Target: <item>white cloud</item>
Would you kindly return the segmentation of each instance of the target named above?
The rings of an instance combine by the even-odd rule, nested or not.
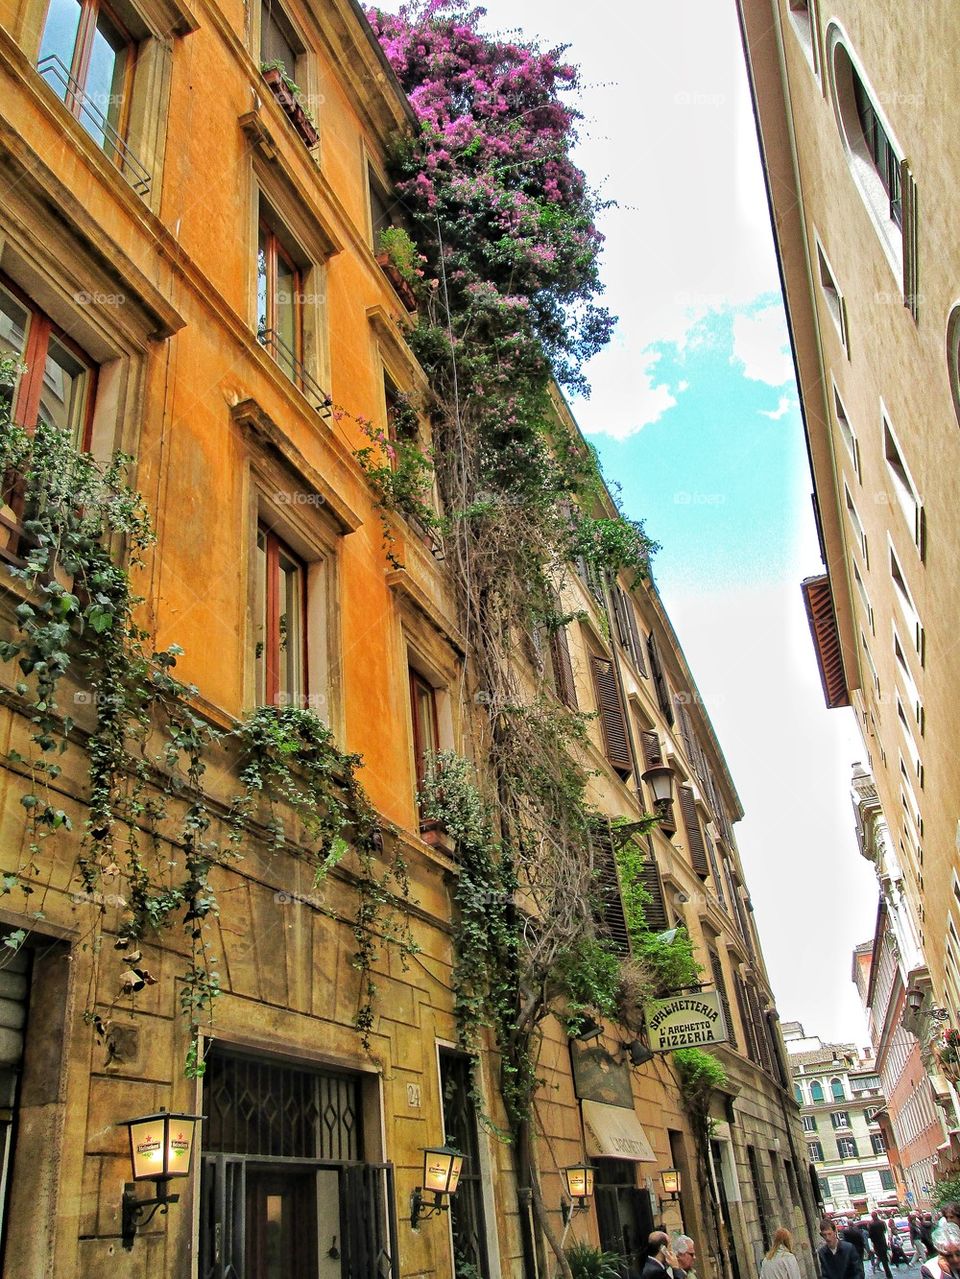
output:
[[[746,378],[779,387],[793,381],[794,369],[789,349],[786,327],[782,308],[778,304],[765,307],[758,311],[736,315],[733,324],[733,362],[738,361],[743,367],[743,373]]]
[[[794,405],[793,399],[786,395],[782,395],[779,400],[777,407],[773,410],[759,410],[760,415],[765,417],[773,421],[777,421],[783,418]]]
[[[589,401],[575,404],[574,409],[583,430],[588,434],[603,434],[617,440],[625,440],[656,421],[678,402],[675,396],[687,388],[685,382],[672,389],[666,382],[658,381],[656,367],[661,356],[655,351],[646,351],[636,356],[629,343],[616,340],[591,363],[590,372],[593,392]]]

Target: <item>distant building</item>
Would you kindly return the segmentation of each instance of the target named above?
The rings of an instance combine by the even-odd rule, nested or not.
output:
[[[895,1177],[887,1155],[887,1142],[877,1117],[886,1105],[874,1058],[852,1044],[824,1043],[819,1037],[806,1035],[800,1022],[788,1022],[781,1025],[793,1077],[795,1098],[799,1104],[809,1159],[818,1177],[824,1209],[829,1212],[865,1213],[877,1208],[896,1207],[900,1201]]]

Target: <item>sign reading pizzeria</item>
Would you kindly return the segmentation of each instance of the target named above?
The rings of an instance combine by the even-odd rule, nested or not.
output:
[[[647,1003],[644,1008],[648,1035],[649,1047],[655,1051],[666,1051],[687,1047],[700,1047],[725,1042],[728,1036],[718,994],[716,991],[679,995]]]

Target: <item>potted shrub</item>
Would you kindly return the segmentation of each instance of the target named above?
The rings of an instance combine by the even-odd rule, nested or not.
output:
[[[396,290],[408,311],[412,312],[418,309],[414,290],[417,280],[422,277],[421,259],[409,234],[401,227],[392,226],[382,229],[378,240],[376,261]]]
[[[319,134],[310,111],[302,104],[300,88],[287,73],[283,61],[277,61],[260,64],[263,78],[281,107],[309,150],[316,146],[319,140]]]
[[[570,1267],[574,1279],[620,1279],[623,1272],[620,1267],[621,1258],[616,1254],[608,1252],[584,1242],[578,1242],[565,1250],[565,1255]]]

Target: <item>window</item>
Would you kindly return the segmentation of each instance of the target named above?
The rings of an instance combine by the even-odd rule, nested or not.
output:
[[[846,305],[819,238],[815,237],[817,276],[822,294],[828,311],[835,325],[842,345],[847,349],[848,343],[846,312]]]
[[[925,662],[924,644],[924,630],[900,564],[892,545],[888,541],[890,572],[901,611],[908,626],[913,645],[920,658],[921,667]]]
[[[821,1143],[818,1141],[812,1141],[808,1143],[808,1157],[811,1162],[822,1162],[824,1157]]]
[[[894,625],[893,632],[893,646],[899,674],[904,686],[912,715],[921,737],[924,733],[924,711],[918,688],[904,654],[904,649]]]
[[[847,513],[858,545],[862,554],[865,567],[869,568],[869,558],[866,534],[848,487],[844,483],[844,494]]]
[[[855,1139],[848,1137],[842,1137],[837,1140],[838,1155],[841,1159],[858,1157],[857,1145]]]
[[[368,163],[368,193],[370,213],[371,242],[376,253],[379,249],[381,233],[394,224],[395,220],[392,214],[393,202],[386,186],[375,173]]]
[[[305,705],[307,696],[306,665],[306,578],[304,565],[275,533],[261,525],[258,529],[254,599],[254,627],[256,695],[258,705]]]
[[[879,1090],[880,1086],[880,1081],[878,1076],[863,1076],[852,1081],[854,1091],[858,1092],[874,1090]]]
[[[794,1090],[795,1098],[798,1105],[804,1105],[804,1099],[802,1091],[799,1084],[794,1084]],[[806,1128],[806,1117],[804,1117],[804,1125]]]
[[[27,428],[32,428],[38,420],[69,432],[79,447],[88,447],[96,377],[94,367],[71,341],[50,320],[13,286],[0,279],[0,355],[13,357],[23,362],[26,368],[15,389],[12,411],[12,419]]]
[[[850,69],[857,115],[868,154],[887,195],[890,218],[902,229],[903,221],[901,186],[900,162],[865,86],[852,63]]]
[[[886,1153],[887,1148],[883,1133],[875,1133],[871,1135],[871,1141],[873,1153],[878,1154]]]
[[[852,460],[854,470],[858,478],[861,479],[859,444],[840,396],[836,383],[833,382],[834,415],[839,431]]]
[[[38,62],[39,72],[101,149],[120,167],[130,161],[140,167],[128,153],[123,140],[129,108],[130,90],[137,49],[135,41],[107,6],[99,0],[52,0],[46,16]],[[137,177],[149,185],[149,176],[144,169]]]
[[[302,385],[304,369],[303,358],[303,308],[304,292],[301,271],[288,245],[265,218],[261,215],[258,240],[257,315],[257,338],[270,352],[289,378],[297,385]]]
[[[816,52],[813,15],[811,9],[810,0],[788,0],[788,14],[793,28],[808,60],[815,73],[817,72],[817,57]]]
[[[831,1090],[833,1099],[839,1101],[845,1099],[845,1095],[843,1083],[841,1079],[835,1077],[831,1081]]]
[[[914,181],[878,104],[880,99],[871,89],[864,71],[851,52],[838,25],[834,23],[827,29],[826,40],[835,112],[851,175],[863,201],[889,264],[902,287],[903,300],[915,320],[918,315],[916,198]]]
[[[858,566],[855,561],[852,561],[854,584],[864,609],[871,633],[875,633],[874,611]]]
[[[734,1049],[738,1048],[738,1042],[732,1017],[725,978],[721,961],[719,955],[710,948],[709,953],[711,972],[719,997],[730,1045]]]
[[[817,1121],[815,1116],[809,1115],[804,1115],[802,1118],[802,1125],[804,1130],[808,1132],[817,1132]]]
[[[893,1172],[889,1169],[880,1169],[879,1171],[881,1186],[882,1190],[890,1191],[895,1190],[895,1182]]]
[[[888,473],[898,503],[907,523],[908,528],[922,560],[925,554],[924,537],[924,517],[923,508],[893,432],[885,412],[881,411],[884,452]]]
[[[831,1123],[835,1129],[846,1128],[850,1128],[849,1113],[845,1111],[831,1112]]]
[[[860,631],[861,644],[877,698],[881,698],[881,689],[879,676],[872,655],[869,644],[862,630]]]
[[[630,658],[639,674],[646,677],[647,673],[643,655],[643,646],[641,642],[634,606],[629,594],[620,588],[618,584],[612,583],[611,597],[618,641]]]
[[[414,756],[417,790],[421,792],[425,778],[427,757],[439,752],[440,746],[436,691],[421,674],[411,668],[409,674]]]
[[[466,1156],[456,1195],[451,1197],[449,1207],[456,1273],[469,1266],[478,1279],[485,1279],[489,1272],[486,1250],[486,1233],[483,1194],[483,1180],[470,1058],[441,1049],[439,1056],[445,1142]]]
[[[652,632],[647,636],[647,648],[651,675],[653,679],[659,709],[670,726],[674,725],[674,713],[670,696],[663,670],[656,638]]]
[[[290,78],[296,80],[298,72],[297,62],[303,51],[303,46],[296,34],[292,24],[280,5],[273,0],[264,0],[261,4],[260,53],[261,65],[282,64],[283,69]]]
[[[819,1081],[814,1080],[810,1085],[811,1099],[812,1103],[822,1103],[824,1100],[824,1095],[822,1087]]]
[[[848,1194],[853,1195],[861,1195],[865,1194],[865,1186],[863,1174],[846,1174],[845,1179]]]

